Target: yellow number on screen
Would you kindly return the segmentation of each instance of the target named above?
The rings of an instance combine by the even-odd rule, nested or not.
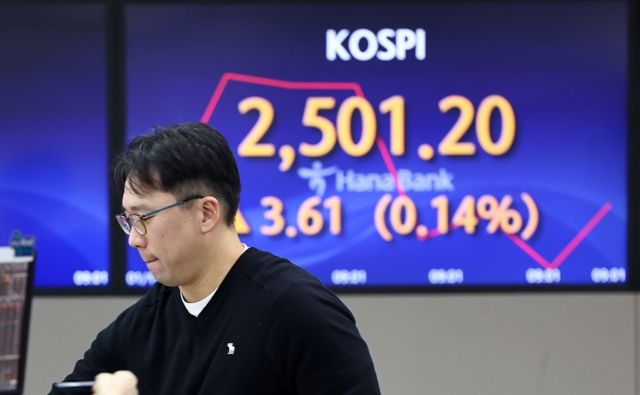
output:
[[[266,99],[259,97],[250,97],[241,101],[238,105],[238,109],[241,114],[245,114],[251,110],[259,110],[259,119],[254,126],[238,147],[238,155],[245,157],[269,157],[275,155],[275,145],[266,143],[259,143],[260,139],[265,135],[272,123],[274,118],[274,109],[271,103]]]
[[[306,102],[302,122],[304,126],[313,127],[319,129],[322,134],[321,140],[316,144],[310,144],[303,142],[299,145],[299,153],[308,157],[320,157],[329,153],[334,147],[336,143],[336,131],[332,122],[326,118],[318,115],[319,110],[329,110],[335,108],[335,99],[332,97],[309,97]]]
[[[376,136],[376,131],[377,127],[375,113],[371,105],[366,99],[356,96],[352,96],[344,101],[340,106],[337,117],[337,131],[338,139],[343,150],[349,155],[353,157],[360,157],[368,153],[374,145]],[[358,143],[353,142],[352,125],[353,116],[355,109],[359,111],[362,117],[362,134]]]
[[[316,195],[305,200],[301,205],[298,211],[297,222],[298,227],[301,232],[306,235],[311,236],[318,234],[324,226],[324,220],[322,215],[315,207],[321,203],[321,198]]]
[[[446,195],[440,195],[435,197],[431,201],[431,207],[436,208],[437,210],[437,229],[440,234],[446,234],[448,231],[448,199]]]
[[[341,233],[341,200],[339,196],[332,196],[324,201],[323,207],[330,210],[330,234],[337,235]]]
[[[401,195],[395,198],[391,204],[390,213],[390,221],[393,228],[399,235],[407,235],[413,231],[417,222],[417,210],[414,202],[410,197]],[[404,210],[404,216],[402,215]]]
[[[478,222],[475,212],[475,199],[470,195],[466,195],[463,199],[455,213],[452,219],[452,223],[457,226],[463,226],[467,234],[471,234],[475,232],[475,227],[477,226]]]
[[[264,218],[274,222],[270,225],[264,225],[260,227],[260,230],[263,235],[272,236],[279,234],[283,230],[285,225],[285,221],[282,215],[283,209],[283,205],[282,201],[278,198],[273,196],[266,196],[261,199],[261,205],[266,208],[267,206],[272,208],[264,213]]]
[[[461,142],[459,141],[469,128],[473,121],[475,109],[472,103],[465,97],[457,95],[454,95],[443,98],[439,103],[439,107],[441,112],[445,113],[454,108],[460,109],[460,115],[457,121],[438,146],[438,152],[442,155],[450,155],[454,156],[465,155],[471,155],[475,154],[476,148],[472,142]]]
[[[508,151],[514,142],[516,125],[515,124],[515,117],[513,109],[509,102],[504,97],[497,95],[492,95],[485,98],[479,105],[476,118],[476,131],[479,142],[484,151],[494,156],[501,155]],[[496,107],[501,114],[502,126],[498,142],[494,143],[491,137],[490,124],[491,113]]]
[[[393,156],[402,156],[405,152],[405,102],[402,96],[397,95],[389,98],[380,103],[379,108],[382,114],[390,113],[390,151]]]

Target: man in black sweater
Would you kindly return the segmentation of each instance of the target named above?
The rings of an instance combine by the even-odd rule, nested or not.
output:
[[[118,221],[158,282],[142,299],[125,311],[110,325],[102,331],[65,381],[91,381],[98,373],[128,370],[137,376],[139,395],[310,394],[380,394],[377,379],[369,352],[355,325],[353,316],[340,300],[314,277],[287,260],[241,244],[233,223],[240,196],[240,180],[235,160],[226,140],[217,131],[201,122],[156,129],[154,133],[136,137],[114,167],[115,182],[123,191],[123,213],[117,216]],[[50,394],[63,393],[54,388]]]

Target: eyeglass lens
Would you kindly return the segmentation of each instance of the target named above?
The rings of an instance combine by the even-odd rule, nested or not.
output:
[[[129,220],[132,226],[138,231],[141,235],[145,235],[147,231],[143,221],[137,216],[131,216]]]
[[[131,230],[131,228],[129,220],[125,217],[121,215],[119,215],[115,217],[117,218],[119,224],[123,230],[126,234],[130,234]]]
[[[126,234],[130,234],[132,227],[142,235],[146,234],[146,228],[142,220],[141,220],[136,216],[132,216],[128,218],[120,215],[117,218],[118,222],[123,230]]]

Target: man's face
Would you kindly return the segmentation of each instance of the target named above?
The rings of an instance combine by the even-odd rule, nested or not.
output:
[[[146,235],[140,235],[137,231],[132,229],[128,241],[130,246],[138,249],[141,257],[157,281],[168,286],[175,286],[188,285],[197,279],[201,273],[197,266],[198,242],[197,238],[201,234],[197,225],[197,210],[194,206],[187,210],[183,206],[173,207],[158,213],[149,218],[144,220],[147,230]],[[122,200],[122,205],[127,215],[136,214],[141,215],[175,203],[177,199],[172,194],[154,190],[146,191],[141,195],[134,194],[129,187],[129,181],[127,181]]]

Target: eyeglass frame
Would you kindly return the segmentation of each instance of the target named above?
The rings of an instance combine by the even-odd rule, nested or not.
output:
[[[125,234],[130,235],[133,228],[141,235],[146,235],[148,231],[144,220],[150,218],[160,212],[165,210],[182,204],[196,199],[201,199],[205,196],[198,195],[194,195],[181,200],[177,202],[172,204],[150,212],[146,213],[142,215],[135,214],[131,214],[125,217],[126,211],[116,215],[115,217],[118,223],[125,233]],[[140,223],[141,223],[145,233],[140,232],[140,230],[136,228],[131,220],[131,216],[137,216]],[[129,229],[125,228],[125,223],[129,224]]]

